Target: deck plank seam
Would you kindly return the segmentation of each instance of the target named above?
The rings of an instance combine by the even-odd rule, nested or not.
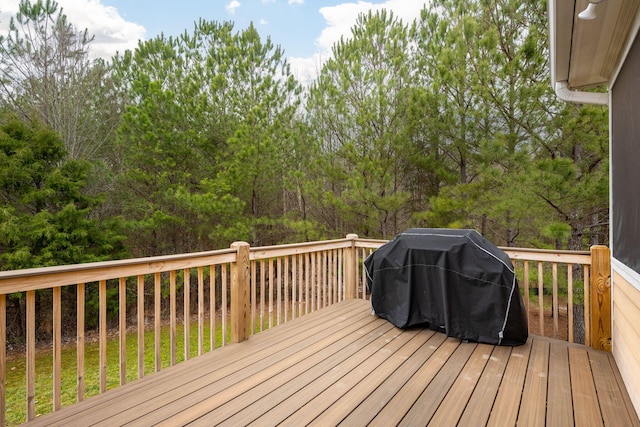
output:
[[[392,400],[405,384],[445,340],[445,335],[428,330],[429,335],[421,346],[408,358],[400,364],[362,401],[343,419],[339,425],[349,425],[348,420],[358,416],[363,417],[361,407],[369,407],[371,401],[376,401],[377,394],[385,394],[384,390],[391,388],[391,383],[396,382],[396,377],[404,378],[400,385],[396,387],[394,392],[390,394],[385,402]],[[378,399],[374,409],[367,411],[368,418],[367,422],[369,422],[377,416],[384,408],[384,406],[380,407],[380,399]],[[417,364],[415,363],[416,358],[421,358],[423,363]],[[364,406],[365,402],[368,405]]]
[[[355,382],[351,383],[350,387],[311,421],[315,424],[325,425],[328,424],[335,425],[342,422],[354,408],[352,406],[349,411],[340,411],[339,407],[342,402],[345,401],[344,397],[350,394],[353,389],[357,390],[360,385],[369,378],[368,375],[363,375],[357,371],[363,368],[356,367],[355,369],[345,374],[341,380],[351,375],[356,375]],[[395,349],[392,354],[383,357],[381,351],[387,347],[389,347],[391,343],[386,344],[378,350],[374,356],[367,360],[369,366],[363,371],[372,373],[387,363],[394,363],[393,356],[404,353],[404,350],[412,344],[415,339],[420,340],[419,332],[415,330],[404,330],[401,335],[405,335],[411,338],[404,341],[401,346]],[[401,356],[405,361],[414,354],[418,347],[410,353],[408,356]],[[377,363],[375,366],[369,363],[377,356],[381,358],[379,361],[375,359]],[[358,380],[357,375],[362,375]],[[329,386],[325,391],[330,388]],[[331,385],[332,386],[338,382]]]
[[[439,369],[437,373],[416,400],[412,406],[407,412],[400,423],[400,425],[412,426],[416,424],[416,421],[425,421],[427,425],[435,414],[437,410],[444,402],[453,385],[468,362],[471,356],[478,346],[478,343],[471,343],[459,342],[458,346],[443,365]],[[432,405],[420,405],[418,404],[426,399],[428,403],[437,402]],[[462,369],[447,369],[455,366],[462,366]]]
[[[336,362],[340,365],[352,357],[354,357],[359,353],[365,351],[370,347],[375,346],[376,341],[384,338],[387,333],[392,332],[394,340],[401,334],[390,325],[381,324],[379,328],[381,333],[376,336],[364,336],[360,337],[361,342],[352,342],[342,348],[337,348],[330,353],[324,355],[324,359],[307,367],[298,375],[303,377],[309,381],[314,381],[322,377],[335,368],[330,365],[323,370],[322,364],[328,364]],[[233,417],[238,418],[241,412],[246,412],[248,406],[260,406],[260,401],[268,398],[269,395],[274,394],[279,389],[289,388],[288,384],[297,379],[297,377],[288,380],[278,385],[277,389],[273,389],[262,395],[260,399],[241,409],[237,412],[223,419],[218,418],[218,410],[216,416],[222,425],[227,424],[229,419]],[[299,365],[303,366],[310,364],[309,360],[303,360],[287,368],[288,371]],[[281,400],[269,399],[270,404],[274,404],[278,405],[291,396],[286,396]],[[319,370],[310,378],[307,377],[309,371]],[[242,423],[231,424],[234,425],[246,425],[247,423],[243,418]],[[264,414],[257,414],[255,419],[247,422],[252,422]],[[297,394],[304,385],[295,391]],[[239,396],[233,399],[238,399],[242,396]]]
[[[239,370],[234,370],[230,380],[233,383],[226,384],[223,379],[216,380],[215,383],[209,383],[205,384],[199,389],[180,399],[171,401],[171,405],[179,405],[178,401],[185,403],[192,410],[186,410],[183,408],[180,410],[181,416],[192,412],[194,407],[199,406],[206,405],[205,401],[217,401],[223,392],[237,388],[242,389],[242,385],[248,381],[255,381],[259,378],[257,375],[263,373],[268,368],[272,369],[276,366],[286,365],[290,357],[302,358],[305,354],[315,352],[318,345],[327,339],[332,340],[331,345],[340,341],[349,341],[349,334],[361,329],[363,325],[353,324],[343,329],[338,333],[325,333],[313,336],[303,342],[297,343],[302,347],[294,346],[290,346],[278,353],[278,357],[270,356],[269,364],[258,367],[254,365],[241,367],[243,368]],[[161,417],[163,413],[169,412],[171,407],[166,405],[153,412],[154,417]],[[375,325],[375,319],[370,319],[364,316],[366,326]],[[212,388],[221,390],[211,395],[206,391]],[[163,423],[175,424],[170,421],[172,416],[170,413]],[[132,419],[127,425],[137,425]],[[198,399],[200,395],[204,395],[203,399],[198,401],[193,400]],[[140,421],[141,425],[145,425],[146,421]],[[142,419],[143,415],[140,415],[137,419]],[[374,330],[381,326],[374,326]],[[258,372],[254,372],[257,368]]]

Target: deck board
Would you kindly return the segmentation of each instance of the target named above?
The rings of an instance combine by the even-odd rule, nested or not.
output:
[[[569,351],[569,360],[570,368],[575,421],[576,425],[595,426],[603,426],[603,420],[599,408],[599,401],[591,371],[590,361],[587,352],[570,346]]]
[[[350,300],[315,312],[253,336],[245,342],[226,346],[32,421],[28,425],[66,426],[113,425],[185,425],[200,426],[223,425],[309,425],[499,425],[640,425],[612,356],[586,347],[540,337],[531,337],[525,345],[514,347],[496,347],[485,344],[464,343],[427,329],[413,328],[402,330],[371,314],[369,304],[361,300]]]
[[[437,409],[434,415],[429,422],[434,425],[457,425],[466,407],[465,405],[461,405],[460,402],[468,402],[479,381],[493,350],[493,346],[485,344],[480,344],[474,350],[466,365],[462,368],[454,383],[447,395],[456,396],[456,399],[446,399]]]
[[[494,347],[492,352],[477,384],[464,409],[464,411],[459,421],[459,425],[463,426],[478,425],[486,425],[491,414],[492,408],[502,380],[511,352],[511,347]]]
[[[546,413],[547,395],[547,384],[549,360],[549,343],[545,341],[535,340],[532,345],[527,371],[524,387],[521,400],[521,408],[518,414],[517,424],[531,426],[544,425]]]
[[[442,403],[445,397],[461,371],[466,367],[470,356],[477,346],[476,344],[461,344],[449,358],[428,386],[422,392],[411,408],[402,419],[399,425],[408,427],[418,425],[425,422],[429,422],[435,412]],[[438,425],[451,425],[456,423],[450,422]]]
[[[357,401],[359,395],[362,402],[344,418],[340,425],[349,426],[361,424],[369,424],[405,384],[444,341],[446,337],[442,334],[437,334],[431,331],[425,330],[420,333],[424,334],[423,343],[418,350],[385,378],[382,383],[374,383],[368,378],[362,383],[361,390],[357,389],[352,390],[354,395],[346,396],[348,401]],[[329,412],[334,408],[329,408]]]
[[[552,426],[569,426],[574,424],[573,411],[573,406],[569,370],[568,347],[562,343],[550,343],[549,363],[547,421],[547,425]]]
[[[487,425],[499,427],[515,425],[520,405],[529,358],[533,340],[530,339],[528,342],[521,346],[513,348],[509,356],[504,374],[496,397],[491,412]]]
[[[413,406],[415,402],[427,385],[428,386],[458,347],[460,344],[459,340],[451,338],[447,338],[436,350],[430,358],[426,360],[411,378],[402,387],[374,418],[371,422],[370,426],[387,426],[396,425],[401,422],[405,415]]]
[[[303,425],[313,421],[317,423],[327,423],[324,425],[334,425],[340,422],[342,417],[336,411],[328,412],[328,407],[339,408],[342,404],[351,402],[343,396],[352,389],[360,382],[371,375],[385,362],[401,351],[404,347],[416,334],[403,334],[383,338],[387,343],[378,342],[382,350],[369,354],[360,353],[353,359],[343,366],[337,367],[338,375],[328,381],[323,377],[309,384],[307,393],[292,396],[289,400],[287,408],[291,408],[295,411],[287,411],[277,406],[272,409],[269,414],[256,420],[256,425],[267,425],[276,424],[282,421],[286,425]],[[299,402],[301,398],[307,403],[301,407]],[[324,421],[319,420],[318,416],[324,416]],[[394,335],[399,330],[394,329]]]
[[[591,364],[595,387],[599,395],[603,395],[610,396],[610,399],[599,399],[600,407],[603,419],[605,425],[620,425],[629,426],[633,425],[625,406],[623,395],[620,392],[615,375],[612,371],[609,359],[606,354],[596,351],[590,351],[589,356],[592,363]]]

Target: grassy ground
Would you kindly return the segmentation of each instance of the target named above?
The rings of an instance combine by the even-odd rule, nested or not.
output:
[[[8,358],[6,366],[6,422],[9,427],[26,421],[26,362],[24,354]],[[53,388],[52,371],[52,358],[50,349],[40,349],[36,355],[36,379],[35,402],[37,416],[52,412],[52,392]],[[77,391],[76,376],[76,346],[72,344],[62,348],[62,371],[61,375],[62,387],[62,405],[66,406],[76,402]],[[99,394],[99,346],[97,341],[88,339],[85,348],[85,398]],[[116,388],[119,384],[120,367],[119,362],[119,341],[117,336],[109,340],[107,346],[107,389]],[[133,332],[127,335],[127,381],[137,380],[137,333]],[[148,330],[145,334],[145,375],[154,372],[154,332]],[[170,365],[169,326],[161,328],[161,365],[164,369]],[[183,326],[177,325],[177,362],[184,360]],[[191,338],[190,357],[197,356],[197,324],[191,326],[190,333]],[[206,324],[204,333],[205,341],[204,352],[209,351],[209,326]],[[216,347],[221,344],[221,331],[219,326],[216,335]]]

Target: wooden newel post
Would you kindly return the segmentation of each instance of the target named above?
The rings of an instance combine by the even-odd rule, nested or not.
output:
[[[590,294],[591,318],[591,344],[593,348],[611,352],[611,302],[610,279],[611,272],[610,257],[610,251],[608,247],[600,245],[591,246],[591,290]]]
[[[358,238],[358,234],[349,234],[345,237],[351,240],[351,247],[346,250],[345,257],[345,299],[355,299],[357,295],[357,275],[358,263],[357,250],[355,244],[356,239]]]
[[[250,288],[250,273],[249,244],[245,242],[234,242],[230,247],[237,250],[236,261],[231,266],[231,342],[236,343],[244,341],[249,338],[250,330],[250,304],[249,300]]]

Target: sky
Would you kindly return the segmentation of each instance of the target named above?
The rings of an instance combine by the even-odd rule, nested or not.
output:
[[[140,40],[148,40],[160,35],[175,36],[187,31],[192,34],[195,22],[201,18],[210,21],[233,21],[235,30],[245,29],[252,21],[263,39],[270,37],[273,43],[282,47],[293,72],[301,82],[312,80],[324,61],[330,57],[332,45],[342,36],[348,37],[358,15],[367,11],[385,8],[405,22],[411,22],[418,16],[425,2],[418,0],[355,0],[349,1],[341,0],[160,0],[56,0],[70,22],[80,30],[87,28],[95,37],[92,47],[93,55],[108,59],[117,52],[135,48]],[[6,34],[10,18],[17,12],[20,0],[0,0],[0,34]]]

